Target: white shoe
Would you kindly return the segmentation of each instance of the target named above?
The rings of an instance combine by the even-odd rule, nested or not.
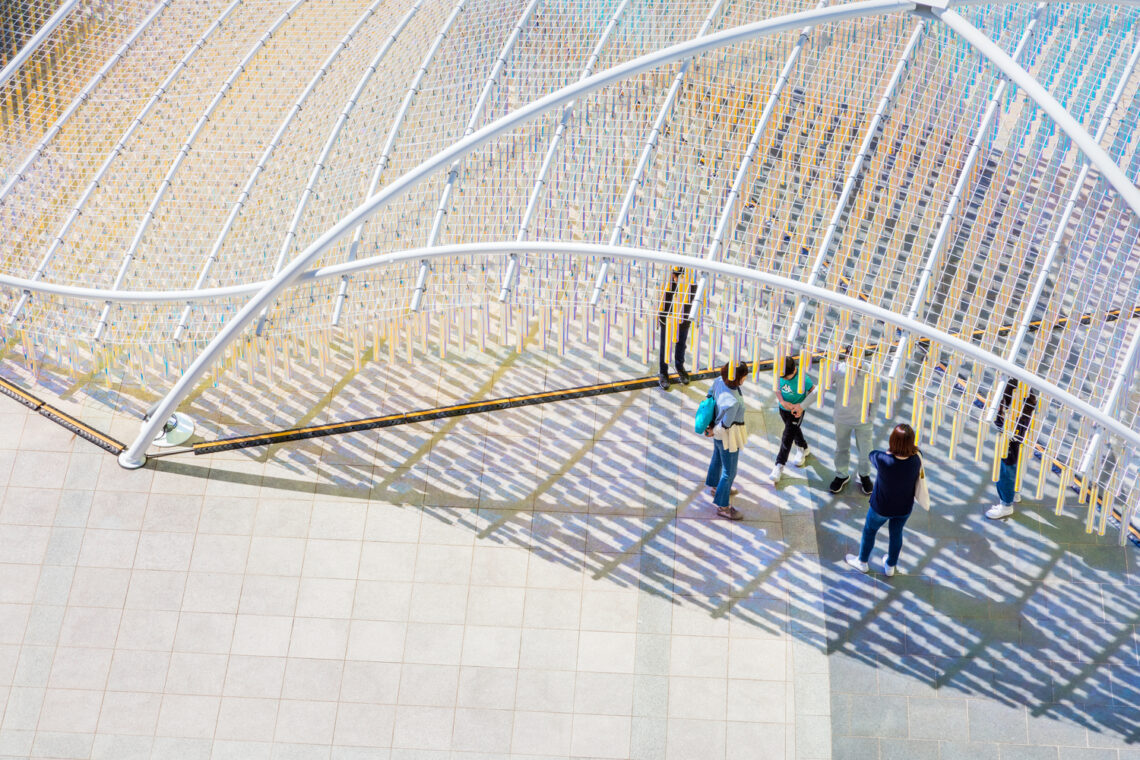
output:
[[[844,561],[851,567],[861,572],[866,573],[869,571],[869,567],[868,563],[860,561],[857,555],[853,554],[847,554]]]
[[[1007,506],[1002,504],[999,502],[988,509],[985,513],[985,517],[994,520],[1002,519],[1010,516],[1014,513],[1014,509],[1012,505]]]
[[[896,571],[896,566],[890,565],[888,563],[887,556],[884,554],[882,562],[883,569],[885,574],[889,577],[894,575]]]
[[[1022,501],[1022,497],[1020,493],[1016,493],[1014,497],[1014,501],[1015,503],[1019,503]]]
[[[797,467],[803,467],[807,459],[810,455],[810,451],[807,447],[802,449],[797,449],[792,460],[792,464]]]
[[[782,477],[784,470],[784,465],[775,465],[769,475],[769,480],[775,485],[779,483]]]

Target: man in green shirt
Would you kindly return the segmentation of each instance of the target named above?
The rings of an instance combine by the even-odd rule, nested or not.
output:
[[[795,458],[791,463],[797,467],[803,467],[810,452],[801,430],[805,408],[815,389],[815,381],[804,371],[802,391],[800,389],[800,372],[795,357],[786,357],[784,364],[784,371],[778,383],[778,397],[779,413],[784,425],[780,446],[774,467],[769,476],[772,483],[777,485],[782,477],[793,443],[798,447]]]

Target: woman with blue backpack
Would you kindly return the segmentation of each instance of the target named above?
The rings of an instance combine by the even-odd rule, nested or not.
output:
[[[737,471],[740,450],[747,441],[744,400],[740,389],[747,377],[749,369],[747,362],[740,362],[734,366],[730,362],[723,365],[720,372],[721,377],[715,380],[707,396],[697,411],[696,430],[713,439],[714,448],[706,479],[706,483],[713,498],[717,516],[731,520],[742,520],[742,514],[730,505],[730,495],[736,491],[732,487]]]

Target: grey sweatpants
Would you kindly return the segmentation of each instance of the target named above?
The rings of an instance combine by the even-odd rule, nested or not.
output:
[[[868,422],[854,425],[835,422],[836,443],[835,464],[836,475],[847,478],[850,474],[850,458],[851,436],[854,432],[858,456],[857,470],[860,476],[871,474],[871,466],[869,456],[872,450],[873,428],[873,422]]]

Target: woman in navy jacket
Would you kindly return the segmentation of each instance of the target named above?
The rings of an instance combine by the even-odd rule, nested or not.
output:
[[[884,524],[888,524],[889,536],[888,552],[883,559],[883,571],[889,576],[894,575],[902,545],[903,528],[913,508],[916,489],[922,468],[922,460],[916,445],[914,431],[909,425],[899,424],[891,433],[888,452],[872,451],[870,457],[877,473],[864,526],[858,555],[848,554],[845,559],[850,566],[865,573],[869,570],[868,561],[873,549],[877,532]]]

